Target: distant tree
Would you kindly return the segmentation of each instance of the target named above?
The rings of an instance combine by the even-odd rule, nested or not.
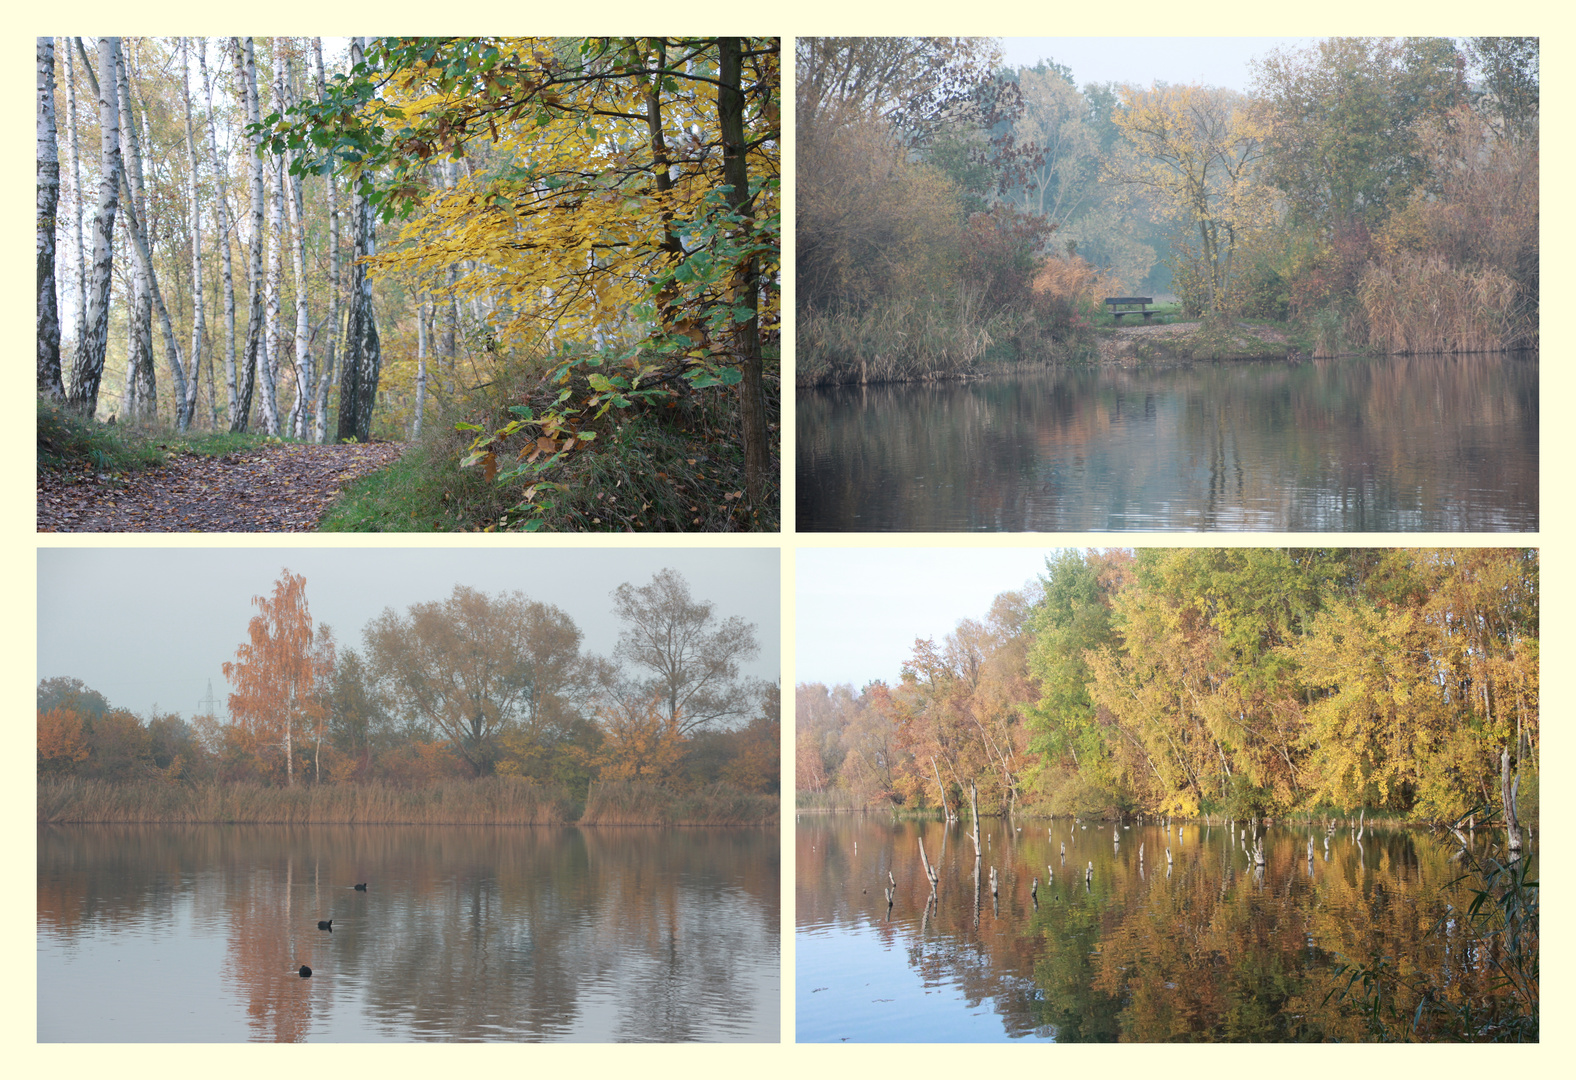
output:
[[[713,613],[713,603],[692,599],[687,581],[673,569],[663,569],[645,586],[620,585],[612,594],[615,612],[624,624],[613,659],[647,675],[624,681],[617,696],[633,706],[631,713],[641,712],[640,703],[654,701],[664,721],[685,735],[709,725],[724,725],[747,715],[760,692],[755,682],[740,676],[739,665],[759,654],[754,625],[735,616],[719,622]]]
[[[500,751],[499,737],[511,730],[546,739],[573,716],[569,701],[579,663],[580,632],[565,612],[512,591],[494,596],[458,585],[447,601],[413,604],[404,617],[388,608],[363,631],[367,661],[392,709],[406,721],[425,727],[445,740],[476,776],[493,773]]]
[[[1270,178],[1286,196],[1294,219],[1309,221],[1330,232],[1360,223],[1374,227],[1426,177],[1426,165],[1417,139],[1422,125],[1431,118],[1444,116],[1465,99],[1464,61],[1448,38],[1328,38],[1303,51],[1278,51],[1256,64],[1254,94],[1270,163]]]
[[[1479,102],[1498,119],[1502,133],[1515,135],[1523,139],[1537,136],[1539,115],[1539,39],[1534,37],[1475,37],[1467,39],[1466,52],[1478,80]]]
[[[313,624],[306,597],[304,578],[285,569],[271,597],[257,596],[252,599],[259,612],[248,624],[248,641],[238,648],[235,661],[225,663],[222,671],[235,689],[228,699],[233,724],[252,736],[258,749],[277,746],[282,753],[286,785],[293,785],[297,734],[317,733],[320,746],[323,705],[317,686],[331,675],[335,661],[331,634]]]
[[[1225,311],[1232,305],[1230,293],[1238,248],[1249,236],[1270,226],[1275,218],[1275,192],[1263,181],[1260,166],[1264,151],[1264,127],[1246,107],[1247,101],[1235,92],[1194,85],[1145,90],[1126,88],[1124,107],[1115,120],[1129,142],[1130,152],[1116,156],[1107,166],[1106,176],[1152,198],[1159,214],[1177,226],[1174,261],[1175,289],[1192,311]]]
[[[57,707],[47,711],[39,710],[37,720],[37,768],[39,777],[67,775],[75,771],[80,763],[88,758],[90,751],[82,715],[69,707]]]

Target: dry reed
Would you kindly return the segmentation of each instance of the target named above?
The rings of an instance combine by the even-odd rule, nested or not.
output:
[[[1505,273],[1493,268],[1468,269],[1455,267],[1436,254],[1423,257],[1408,255],[1389,263],[1368,266],[1358,284],[1358,298],[1367,322],[1369,344],[1392,354],[1495,352],[1522,347],[1535,341],[1535,331],[1518,312],[1518,286]]]
[[[779,819],[778,799],[773,797],[744,791],[721,784],[713,784],[692,792],[680,792],[637,781],[616,781],[594,784],[588,793],[586,809],[579,823],[583,825],[748,825],[775,824]]]
[[[570,798],[561,788],[540,786],[518,778],[495,777],[409,789],[370,784],[278,788],[249,784],[121,784],[75,779],[39,783],[36,791],[39,823],[409,824],[485,824],[548,825],[569,822],[573,814]]]

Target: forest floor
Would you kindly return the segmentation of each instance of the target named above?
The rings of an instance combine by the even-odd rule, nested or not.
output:
[[[123,474],[101,472],[85,461],[64,469],[40,470],[37,483],[37,527],[40,532],[311,532],[345,485],[395,463],[406,448],[403,443],[376,442],[369,444],[272,444],[215,457],[178,450],[164,466]]]

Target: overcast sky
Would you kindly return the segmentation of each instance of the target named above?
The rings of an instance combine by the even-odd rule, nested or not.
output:
[[[220,665],[233,659],[255,611],[252,596],[270,595],[283,567],[303,576],[313,620],[330,624],[341,647],[359,646],[363,627],[387,606],[403,613],[412,603],[446,600],[457,583],[490,593],[516,590],[566,611],[583,633],[583,651],[608,655],[620,634],[609,593],[620,584],[646,585],[661,568],[672,567],[688,580],[693,598],[712,601],[719,619],[736,615],[756,625],[761,654],[747,674],[776,682],[780,676],[780,558],[777,549],[493,548],[219,548],[39,549],[38,679],[71,676],[145,719],[155,702],[161,710],[193,716],[211,678],[221,709],[229,690]]]
[[[894,683],[917,638],[934,638],[938,643],[964,618],[982,619],[998,594],[1018,589],[1042,575],[1051,548],[818,548],[799,547],[796,554],[794,683],[852,684],[856,689],[876,679]]]
[[[1044,58],[1071,68],[1076,86],[1110,82],[1148,87],[1154,81],[1182,84],[1196,83],[1247,91],[1252,81],[1250,62],[1280,48],[1299,50],[1312,45],[1318,38],[1263,37],[1211,38],[1207,37],[1063,38],[1001,38],[1007,64],[1012,67],[1033,66]]]

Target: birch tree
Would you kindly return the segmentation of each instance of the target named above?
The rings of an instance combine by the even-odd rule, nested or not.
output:
[[[258,612],[248,624],[248,640],[237,649],[236,659],[223,665],[224,674],[235,689],[228,699],[233,720],[263,745],[277,745],[282,753],[286,784],[293,785],[297,734],[320,728],[324,709],[317,687],[334,674],[334,648],[329,628],[313,624],[305,592],[305,578],[284,569],[270,596],[254,596],[252,601]]]
[[[86,335],[86,296],[87,282],[86,259],[83,232],[84,193],[82,188],[74,64],[71,38],[62,39],[66,74],[67,136],[66,142],[72,191],[69,234],[72,240],[73,296],[73,331],[71,339],[74,349],[79,349]]]
[[[329,297],[328,332],[324,355],[324,360],[315,391],[315,406],[313,430],[313,440],[321,445],[326,439],[328,400],[335,368],[337,338],[340,322],[340,265],[339,214],[334,174],[326,171],[323,175],[328,218],[329,276]],[[311,54],[314,83],[319,101],[327,96],[321,37],[313,37]]]
[[[247,121],[253,131],[249,175],[249,202],[248,272],[249,315],[244,357],[239,375],[238,397],[230,425],[233,432],[244,432],[247,428],[263,343],[264,316],[263,299],[264,162],[262,155],[262,134],[257,126],[260,121],[253,38],[247,38],[244,44],[237,38],[230,38],[239,84],[238,98],[242,101]]]
[[[201,362],[203,341],[206,335],[204,304],[201,230],[200,163],[193,122],[188,71],[188,39],[183,37],[179,41],[178,57],[181,70],[181,88],[186,140],[190,170],[188,174],[188,195],[190,219],[193,310],[190,356],[191,384],[188,391],[191,397],[187,412],[195,409],[196,381]],[[211,426],[216,426],[216,405],[211,388],[209,396]],[[222,202],[223,191],[215,193]]]
[[[235,301],[228,209],[226,198],[228,178],[224,160],[219,154],[211,87],[206,61],[206,39],[198,38],[198,62],[208,120],[208,150],[215,176],[216,194],[213,207],[221,260],[225,322],[225,371],[227,400],[227,426],[235,431],[238,398],[236,366]]]
[[[110,296],[113,265],[113,242],[121,169],[118,104],[115,99],[112,79],[108,87],[101,81],[96,87],[100,118],[101,163],[99,201],[94,221],[94,252],[87,322],[87,335],[73,363],[70,402],[86,416],[95,414],[107,346]],[[119,59],[120,38],[104,37],[98,41],[99,70],[114,72]]]
[[[148,206],[142,165],[141,146],[132,103],[126,49],[123,49],[117,69],[112,73],[120,102],[123,167],[123,177],[130,188],[125,192],[126,212],[122,220],[132,241],[134,273],[132,280],[132,309],[128,332],[128,358],[125,387],[122,402],[122,414],[148,423],[157,419],[156,377],[153,354],[153,275],[151,238],[145,226]]]
[[[351,214],[354,237],[354,251],[349,287],[349,308],[345,333],[343,372],[341,376],[337,438],[341,441],[351,439],[364,443],[370,440],[371,417],[381,365],[381,350],[372,301],[372,282],[367,271],[367,260],[376,255],[373,209],[357,184],[351,194]],[[364,38],[351,38],[351,69],[362,63]]]
[[[52,38],[37,38],[37,389],[56,401],[64,398],[60,361],[60,319],[56,288],[56,222],[60,188],[60,173],[56,135],[54,42]]]

